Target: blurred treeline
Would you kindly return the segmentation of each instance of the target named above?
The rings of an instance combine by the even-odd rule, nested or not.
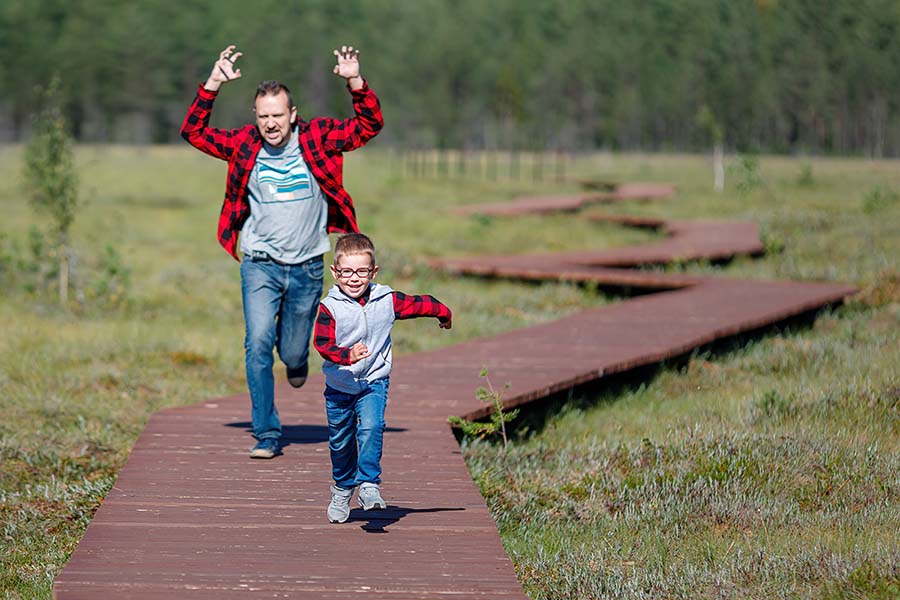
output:
[[[79,141],[168,142],[177,140],[178,127],[197,84],[205,79],[220,49],[232,42],[242,50],[242,79],[227,85],[216,105],[214,125],[232,127],[248,121],[253,89],[260,79],[278,78],[292,87],[302,115],[349,115],[349,102],[341,82],[331,73],[333,48],[347,42],[361,48],[362,71],[381,98],[388,125],[376,143],[399,147],[554,149],[702,149],[720,135],[727,148],[743,151],[838,153],[879,156],[900,154],[900,38],[900,0],[509,0],[191,0],[0,0],[0,140],[27,139],[39,87],[57,72],[62,77],[67,116]]]

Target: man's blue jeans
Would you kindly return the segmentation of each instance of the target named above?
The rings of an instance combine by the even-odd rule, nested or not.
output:
[[[257,439],[280,438],[282,430],[277,410],[274,403],[273,348],[277,348],[280,359],[289,368],[297,369],[308,362],[309,342],[323,287],[324,260],[319,256],[297,265],[284,265],[269,261],[255,261],[246,256],[241,263],[242,295],[246,328],[245,343],[246,376],[252,403],[252,415],[253,434]]]
[[[326,386],[325,395],[329,435],[329,448],[335,485],[347,490],[366,482],[380,484],[382,450],[385,425],[384,418],[390,379],[384,378],[369,383],[365,389],[357,394],[348,394]]]

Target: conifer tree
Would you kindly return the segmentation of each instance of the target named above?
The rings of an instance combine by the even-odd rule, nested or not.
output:
[[[74,219],[78,201],[78,182],[74,165],[73,140],[67,129],[60,98],[60,79],[55,75],[43,92],[43,109],[35,116],[32,137],[25,150],[24,159],[24,178],[28,197],[37,212],[49,215],[52,221],[52,235],[59,261],[59,299],[62,306],[67,303],[69,282],[69,230]]]

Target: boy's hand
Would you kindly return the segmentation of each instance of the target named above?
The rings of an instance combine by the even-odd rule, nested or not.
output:
[[[361,342],[358,342],[351,347],[349,359],[352,365],[353,364],[361,360],[370,356],[369,350],[366,345]]]
[[[444,321],[439,321],[439,327],[443,329],[451,329],[452,323],[451,319],[448,319]]]

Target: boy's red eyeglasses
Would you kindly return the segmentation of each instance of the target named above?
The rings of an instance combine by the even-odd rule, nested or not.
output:
[[[368,278],[375,269],[371,267],[366,267],[353,270],[355,269],[347,268],[337,269],[336,271],[339,277],[343,279],[348,279],[355,275],[362,279]]]

